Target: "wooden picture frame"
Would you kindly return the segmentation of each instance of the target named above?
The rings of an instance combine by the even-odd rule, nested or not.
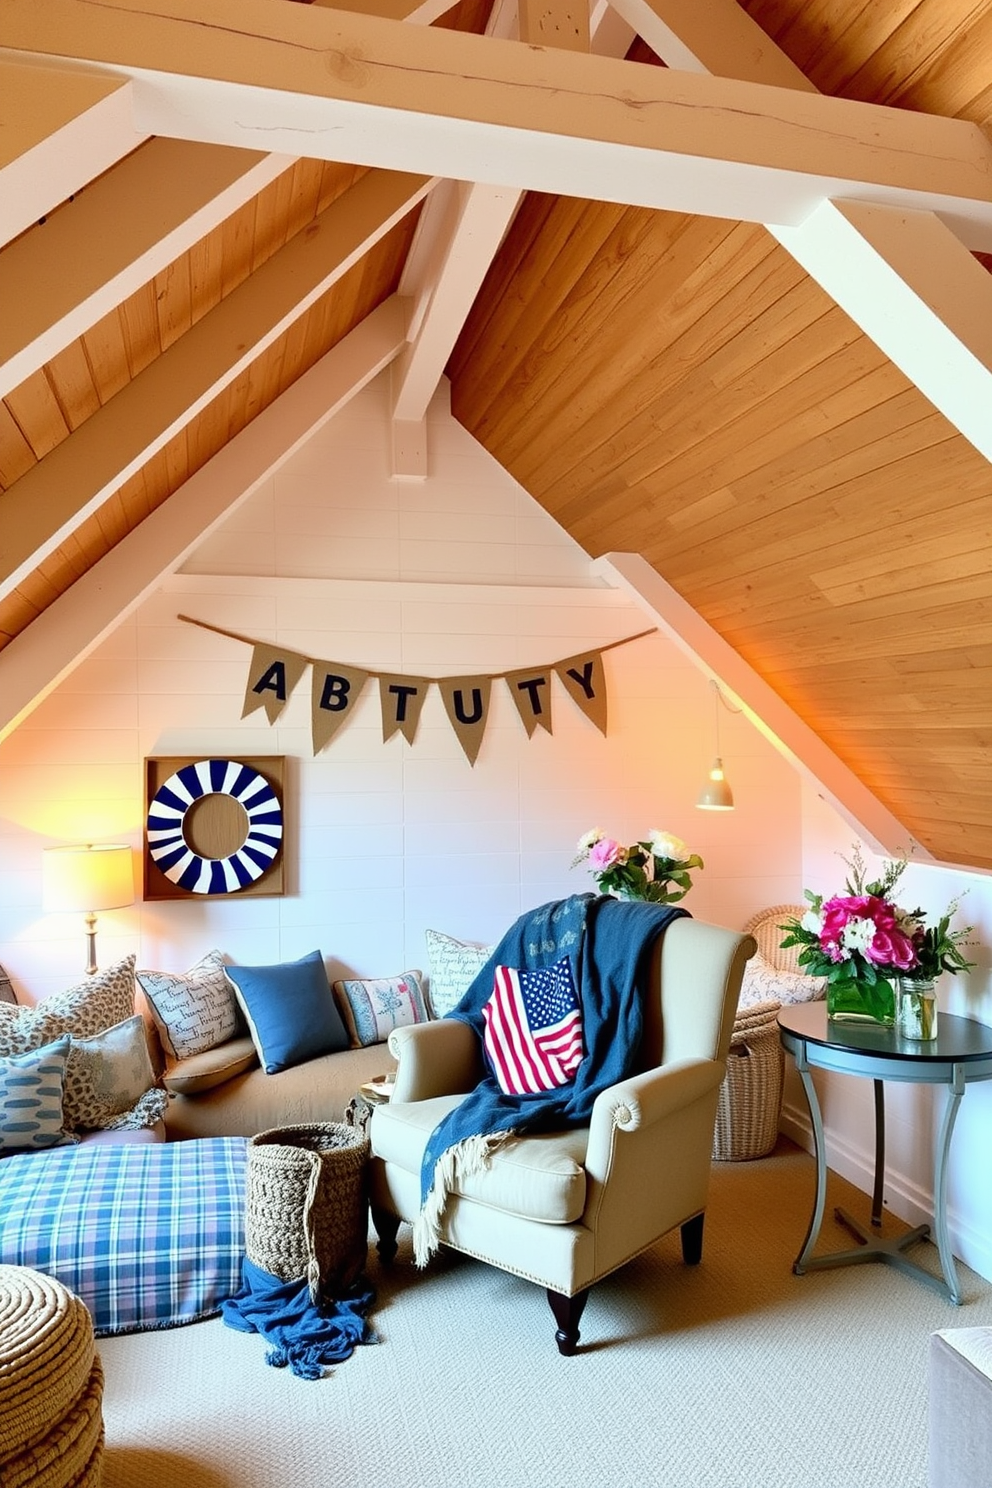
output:
[[[142,898],[146,901],[185,900],[281,896],[285,893],[285,756],[225,756],[202,754],[178,756],[148,756],[145,761],[142,868],[143,874]],[[163,847],[163,831],[150,830],[150,819],[160,827],[164,810],[173,826],[172,836],[189,848],[182,862],[193,861],[185,870],[186,883],[175,881],[166,873],[175,854]],[[250,832],[262,830],[273,845],[260,854],[248,840]],[[178,777],[182,797],[196,797],[182,809],[172,804],[174,777]],[[187,881],[195,876],[202,885],[207,868],[216,883],[212,888],[191,888]],[[279,826],[254,829],[254,820],[272,821],[278,817]],[[264,813],[253,804],[263,795],[268,808]],[[271,851],[271,862],[262,866]],[[248,808],[238,798],[244,795]]]

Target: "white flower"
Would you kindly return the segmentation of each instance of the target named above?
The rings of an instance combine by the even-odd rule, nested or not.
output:
[[[585,833],[579,840],[576,849],[579,854],[587,853],[592,847],[606,835],[603,829],[597,828],[593,828]]]
[[[818,937],[821,935],[823,927],[823,918],[822,913],[811,909],[806,912],[802,917],[800,923],[803,929]]]
[[[865,952],[871,945],[876,932],[876,927],[874,921],[864,918],[850,919],[843,929],[840,940],[846,949],[854,951]]]
[[[690,856],[688,847],[683,840],[672,834],[653,828],[649,832],[649,845],[653,856],[678,862],[684,861]]]

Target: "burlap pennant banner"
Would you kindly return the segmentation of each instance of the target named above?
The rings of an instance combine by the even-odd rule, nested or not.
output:
[[[312,748],[315,756],[323,750],[338,731],[349,719],[371,673],[336,663],[314,661],[312,675]]]
[[[439,679],[437,682],[450,723],[470,764],[474,766],[480,750],[489,714],[492,680],[489,676],[471,676]]]
[[[245,718],[260,707],[264,708],[269,725],[276,721],[310,662],[308,658],[283,648],[277,648],[265,643],[255,641],[241,718]]]
[[[399,731],[409,744],[413,744],[424,702],[432,679],[398,675],[379,675],[379,685],[383,743]]]
[[[601,651],[594,651],[567,659],[556,666],[555,670],[565,688],[576,703],[591,721],[605,736],[607,732],[607,698],[605,676]]]
[[[607,696],[603,652],[653,633],[648,630],[550,665],[497,673],[438,678],[379,673],[335,662],[315,660],[292,651],[230,632],[181,614],[178,618],[253,647],[242,719],[262,707],[270,724],[278,719],[307,666],[312,667],[311,722],[314,755],[319,754],[350,720],[370,678],[378,681],[383,743],[399,733],[413,745],[427,694],[433,685],[439,689],[447,717],[471,766],[477,762],[491,711],[492,683],[504,679],[529,739],[539,727],[552,734],[552,678],[556,674],[570,697],[599,731],[607,734]]]
[[[506,674],[505,680],[529,739],[539,726],[552,734],[551,684],[553,669],[522,670]]]

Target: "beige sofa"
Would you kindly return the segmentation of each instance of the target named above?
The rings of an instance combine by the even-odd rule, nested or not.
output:
[[[362,1083],[395,1069],[395,1061],[385,1044],[349,1049],[316,1058],[274,1074],[267,1074],[259,1064],[251,1038],[243,1037],[165,1067],[162,1080],[171,1097],[164,1121],[168,1140],[202,1137],[252,1135],[281,1125],[340,1120]]]

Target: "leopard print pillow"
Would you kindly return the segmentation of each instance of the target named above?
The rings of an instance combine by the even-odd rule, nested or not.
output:
[[[140,1099],[155,1087],[156,1082],[150,1059],[144,1019],[138,1013],[111,1028],[88,1038],[72,1037],[65,1073],[63,1097],[63,1118],[68,1130],[104,1129],[117,1117],[132,1110]]]
[[[131,955],[104,971],[98,971],[84,981],[65,990],[50,995],[34,1006],[22,1006],[0,1003],[0,1057],[7,1057],[31,1051],[53,1041],[66,1032],[80,1038],[89,1037],[112,1027],[135,1014],[135,956]]]

